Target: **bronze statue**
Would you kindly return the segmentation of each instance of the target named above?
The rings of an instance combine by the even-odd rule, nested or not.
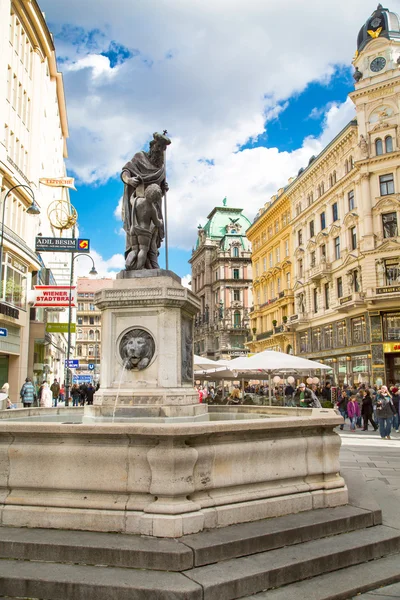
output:
[[[126,234],[125,266],[127,270],[152,269],[158,269],[158,251],[165,234],[161,203],[162,195],[168,191],[165,169],[165,149],[172,141],[164,134],[154,133],[150,146],[149,152],[141,151],[135,154],[131,160],[122,169],[121,178],[124,183],[124,190],[122,212],[124,227]],[[151,186],[150,192],[146,190]]]

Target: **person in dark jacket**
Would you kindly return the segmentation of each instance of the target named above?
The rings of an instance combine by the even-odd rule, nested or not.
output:
[[[400,393],[396,387],[392,385],[391,391],[392,395],[392,399],[395,411],[393,419],[393,428],[398,434],[399,430],[399,426],[400,422],[399,414],[400,406],[399,407],[400,401]]]
[[[381,386],[377,396],[377,415],[379,423],[380,433],[382,439],[391,439],[390,435],[391,431],[393,416],[395,410],[394,407],[391,395],[390,395],[386,386]]]
[[[373,407],[372,398],[370,394],[369,390],[362,390],[362,399],[361,414],[363,418],[363,431],[368,431],[368,420],[373,427],[375,431],[378,429],[378,425],[376,423],[373,419]]]
[[[91,383],[87,386],[86,391],[86,400],[88,405],[93,405],[93,402],[95,390],[92,384]]]
[[[344,420],[344,422],[340,427],[341,430],[345,429],[344,428],[345,421],[347,417],[347,406],[349,399],[347,392],[345,389],[343,389],[338,399],[337,403],[337,407],[340,413]]]
[[[300,383],[295,394],[294,398],[297,404],[301,407],[316,408],[320,408],[321,406],[320,402],[315,394],[311,389],[307,388],[304,383]]]
[[[328,401],[331,402],[332,396],[331,386],[330,382],[326,382],[324,387],[323,387],[321,395],[324,400],[324,401]]]

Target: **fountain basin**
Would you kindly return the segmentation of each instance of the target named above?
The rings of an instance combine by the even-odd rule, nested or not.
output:
[[[224,407],[210,407],[209,421],[186,422],[126,422],[89,424],[69,421],[82,418],[82,409],[43,409],[42,419],[61,418],[62,423],[12,420],[22,411],[8,411],[11,415],[0,420],[0,516],[2,525],[119,532],[164,537],[174,537],[232,524],[347,503],[347,489],[339,471],[340,438],[333,430],[343,420],[331,409],[278,409],[274,407]]]

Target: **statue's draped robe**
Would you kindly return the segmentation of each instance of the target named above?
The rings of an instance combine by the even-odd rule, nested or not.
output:
[[[143,151],[139,151],[123,168],[122,173],[127,172],[130,177],[139,177],[145,188],[151,184],[158,184],[163,190],[165,181],[165,167],[164,163],[160,166],[156,166],[150,161],[149,154]],[[126,243],[125,258],[132,248],[131,239],[132,213],[132,208],[130,202],[132,194],[136,195],[133,187],[124,182],[123,209],[123,227],[126,233]],[[161,205],[158,209],[159,218],[162,219]],[[161,244],[161,239],[155,240],[157,247]]]

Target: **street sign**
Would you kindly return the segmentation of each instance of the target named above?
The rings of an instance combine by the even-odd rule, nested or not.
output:
[[[91,363],[89,364],[88,365],[88,370],[93,370],[95,369],[95,365]]]
[[[92,383],[92,376],[90,375],[73,375],[73,383],[79,383],[77,384],[88,383]]]
[[[65,368],[74,369],[79,368],[79,360],[77,359],[71,359],[69,360],[65,360]]]
[[[5,328],[0,328],[0,337],[7,337],[8,335],[8,330]]]
[[[90,252],[90,240],[85,238],[86,239],[78,239],[77,246],[77,250],[80,252]]]
[[[74,238],[66,238],[50,237],[36,236],[36,244],[35,248],[37,252],[49,251],[56,252],[58,251],[63,252],[75,252],[77,245],[77,240]]]
[[[90,240],[86,238],[84,239],[69,238],[49,237],[37,236],[36,238],[35,251],[40,252],[90,252]]]
[[[33,307],[48,307],[52,306],[63,307],[68,307],[70,302],[70,294],[71,296],[71,307],[76,307],[76,286],[54,286],[40,285],[38,286],[34,286],[34,290],[36,297],[33,303]]]
[[[46,332],[51,333],[68,333],[68,323],[47,322],[46,327]],[[76,333],[76,323],[71,323],[70,326],[70,332],[72,333]]]

